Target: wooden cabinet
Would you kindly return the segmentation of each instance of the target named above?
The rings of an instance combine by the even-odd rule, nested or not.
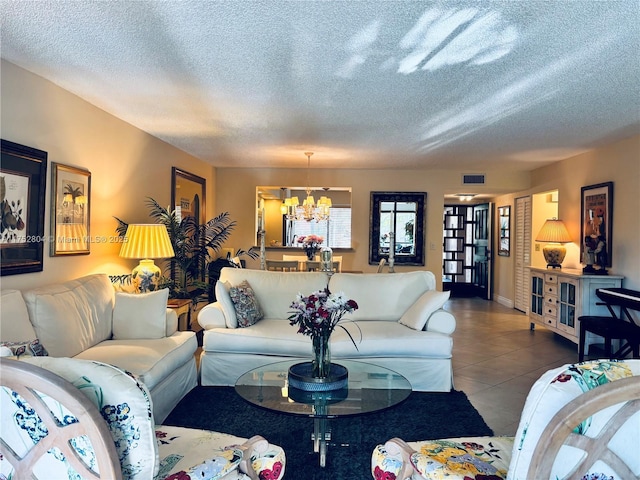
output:
[[[599,315],[608,316],[609,312],[604,306],[596,305],[598,298],[594,292],[599,288],[606,288],[621,287],[623,277],[614,275],[584,275],[580,270],[568,269],[554,270],[542,268],[528,267],[530,274],[530,307],[529,314],[532,330],[536,323],[577,343],[579,338],[579,326],[578,317],[585,315]],[[588,338],[586,344],[595,343],[597,338]]]

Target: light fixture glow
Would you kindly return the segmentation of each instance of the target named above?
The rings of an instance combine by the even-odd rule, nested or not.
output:
[[[304,220],[308,222],[313,221],[319,222],[325,220],[329,220],[330,214],[330,209],[332,205],[331,199],[326,196],[321,196],[317,203],[311,192],[309,177],[310,173],[310,159],[314,152],[304,152],[308,159],[307,176],[306,197],[301,205],[297,196],[285,198],[280,208],[282,213],[289,220]]]

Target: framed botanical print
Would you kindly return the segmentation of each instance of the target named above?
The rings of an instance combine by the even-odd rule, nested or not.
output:
[[[87,170],[52,162],[52,186],[51,213],[50,217],[53,240],[50,244],[50,256],[85,255],[90,253],[90,205],[91,173]]]
[[[46,152],[5,140],[1,140],[0,193],[0,276],[43,271],[43,245],[48,240],[44,234],[44,220],[47,156]]]

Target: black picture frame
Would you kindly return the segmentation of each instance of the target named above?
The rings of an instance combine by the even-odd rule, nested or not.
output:
[[[498,242],[498,256],[510,256],[510,214],[511,206],[503,206],[498,208],[499,233]]]
[[[171,196],[172,208],[181,212],[181,217],[190,216],[194,216],[200,225],[206,223],[206,179],[176,167],[172,167],[172,173]]]
[[[44,235],[45,200],[47,161],[47,152],[6,140],[1,138],[0,196],[2,231],[0,235],[0,276],[30,273],[43,271],[43,259],[44,243],[51,240]]]
[[[598,238],[602,235],[606,250],[606,267],[612,267],[612,250],[613,240],[612,236],[613,230],[613,182],[606,182],[597,184],[581,187],[581,216],[580,259],[584,258],[585,240],[586,236]]]
[[[374,265],[378,264],[382,258],[388,259],[389,254],[382,249],[380,244],[381,232],[381,204],[384,202],[399,202],[416,203],[415,218],[415,224],[413,227],[413,232],[414,238],[413,242],[414,250],[408,253],[398,253],[394,255],[394,264],[401,265],[425,266],[425,251],[424,247],[425,241],[426,209],[427,192],[371,192],[370,217],[369,258],[369,264]]]

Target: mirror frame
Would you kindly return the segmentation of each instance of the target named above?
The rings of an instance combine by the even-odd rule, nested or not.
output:
[[[383,202],[417,202],[415,238],[415,253],[412,255],[399,255],[394,257],[394,263],[397,265],[408,265],[425,266],[425,253],[424,246],[425,240],[426,206],[427,192],[371,192],[370,213],[369,260],[369,265],[375,265],[379,263],[382,258],[388,259],[388,254],[381,253],[379,248],[380,226],[380,204]]]
[[[176,167],[172,167],[171,200],[172,209],[176,210],[177,192],[177,188],[178,180],[188,181],[199,185],[199,189],[198,193],[200,201],[199,210],[200,216],[197,220],[202,224],[206,223],[206,179],[180,169]]]

